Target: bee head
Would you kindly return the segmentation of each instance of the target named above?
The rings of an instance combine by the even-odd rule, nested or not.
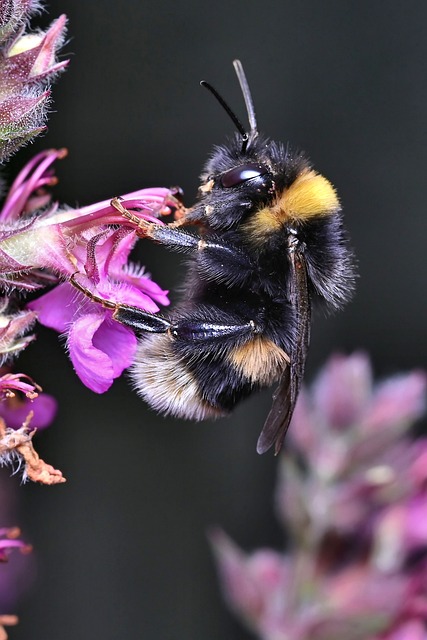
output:
[[[240,135],[236,135],[225,144],[215,147],[203,170],[198,200],[195,207],[200,218],[211,227],[219,230],[232,228],[260,206],[266,206],[269,201],[274,199],[275,185],[273,174],[274,170],[268,156],[265,152],[268,147],[260,137],[252,141],[242,151],[242,139]]]
[[[232,120],[237,130],[235,136],[224,145],[215,148],[202,173],[198,201],[189,216],[201,220],[216,229],[228,229],[239,223],[257,204],[265,202],[274,190],[271,165],[265,152],[268,145],[266,140],[260,140],[252,98],[240,60],[235,60],[233,64],[239,81],[248,114],[249,130],[246,130],[236,115],[215,88],[204,80],[200,83],[211,92]]]

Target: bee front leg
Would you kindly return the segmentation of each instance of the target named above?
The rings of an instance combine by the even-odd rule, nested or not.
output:
[[[238,284],[244,284],[252,277],[256,268],[250,255],[243,249],[224,241],[218,236],[209,236],[202,238],[198,235],[173,225],[162,225],[145,221],[125,209],[118,200],[114,199],[111,204],[125,217],[137,226],[137,235],[148,238],[172,250],[185,253],[197,254],[197,261],[200,273],[205,279],[220,282]]]

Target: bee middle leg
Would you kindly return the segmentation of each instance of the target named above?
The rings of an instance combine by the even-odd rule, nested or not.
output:
[[[137,307],[105,299],[93,293],[78,281],[75,274],[70,277],[70,283],[79,291],[94,302],[112,311],[112,318],[122,324],[131,328],[137,332],[146,333],[169,333],[171,337],[180,340],[198,342],[204,342],[223,338],[229,338],[259,333],[262,329],[252,320],[245,322],[232,322],[228,319],[222,322],[204,321],[199,318],[185,318],[173,323],[160,315],[151,313]]]
[[[209,343],[216,341],[248,336],[259,333],[261,329],[253,320],[233,323],[229,321],[221,322],[203,321],[199,319],[187,318],[171,322],[157,315],[151,314],[136,307],[119,304],[113,314],[115,320],[139,332],[156,333],[168,333],[173,340],[189,343]]]
[[[103,307],[112,311],[112,317],[119,322],[136,330],[149,333],[166,333],[172,326],[168,320],[159,315],[153,314],[136,307],[107,299],[93,293],[90,289],[79,282],[77,278],[78,272],[70,276],[69,281],[72,286],[89,299]]]

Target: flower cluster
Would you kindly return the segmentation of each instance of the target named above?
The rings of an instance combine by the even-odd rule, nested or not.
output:
[[[23,169],[12,184],[0,212],[0,285],[3,295],[0,311],[0,364],[4,364],[30,344],[34,337],[30,332],[36,320],[67,336],[67,348],[76,372],[84,384],[97,393],[104,393],[132,362],[136,345],[134,332],[112,320],[112,311],[87,297],[70,283],[70,278],[79,279],[79,285],[101,299],[136,306],[153,313],[169,303],[167,292],[160,288],[141,267],[128,261],[129,254],[137,239],[135,232],[136,223],[125,218],[107,201],[76,210],[63,208],[52,202],[46,188],[55,183],[52,167],[53,161],[66,155],[64,151],[49,150],[38,154]],[[63,477],[50,466],[41,468],[31,444],[33,429],[48,426],[54,415],[56,404],[50,396],[39,394],[40,388],[21,374],[4,373],[0,378],[0,463],[9,463],[19,457],[24,464],[24,477],[48,483],[63,482]],[[139,218],[151,221],[171,213],[177,205],[173,192],[165,188],[141,189],[126,195],[121,202]],[[47,287],[49,291],[20,308],[17,295],[23,292],[36,292]],[[17,430],[10,439],[10,428]]]
[[[45,187],[53,182],[52,163],[65,155],[63,150],[50,150],[38,154],[23,170],[16,179],[0,212],[0,287],[34,291],[49,285],[53,288],[27,305],[24,317],[30,321],[36,317],[39,322],[67,336],[67,347],[75,370],[86,386],[98,393],[104,393],[116,378],[131,364],[136,346],[136,339],[132,331],[113,321],[111,311],[92,301],[70,284],[70,277],[78,278],[79,284],[100,298],[139,307],[155,314],[160,306],[168,304],[167,292],[154,283],[141,267],[128,261],[129,255],[136,241],[135,224],[126,219],[107,201],[76,210],[58,208],[57,204],[50,204]],[[176,203],[172,191],[162,188],[140,190],[126,195],[122,202],[129,210],[137,211],[140,218],[157,221],[157,216],[169,214]],[[35,202],[38,210],[33,213]],[[41,201],[45,209],[40,210]]]
[[[289,537],[289,552],[281,553],[266,549],[246,555],[221,531],[214,532],[212,539],[225,595],[231,607],[262,640],[427,640],[427,438],[412,438],[407,431],[425,411],[426,376],[421,372],[396,376],[373,387],[371,369],[367,356],[356,354],[347,358],[337,356],[331,359],[312,386],[311,392],[304,391],[299,399],[288,438],[287,452],[282,455],[276,498],[277,512]]]

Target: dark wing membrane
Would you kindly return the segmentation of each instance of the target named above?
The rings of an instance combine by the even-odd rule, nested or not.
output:
[[[303,377],[306,357],[310,338],[310,320],[311,312],[307,281],[307,271],[304,256],[298,248],[291,247],[289,251],[290,267],[290,301],[294,309],[297,320],[296,340],[290,355],[290,363],[283,374],[278,388],[273,395],[273,404],[258,440],[257,447],[257,452],[261,454],[266,452],[275,443],[275,456],[279,453],[292,417]]]
[[[291,368],[289,365],[286,369],[281,379],[280,383],[273,396],[273,404],[258,440],[257,445],[257,453],[262,454],[269,450],[276,440],[283,440],[290,421],[292,408],[291,395]]]

